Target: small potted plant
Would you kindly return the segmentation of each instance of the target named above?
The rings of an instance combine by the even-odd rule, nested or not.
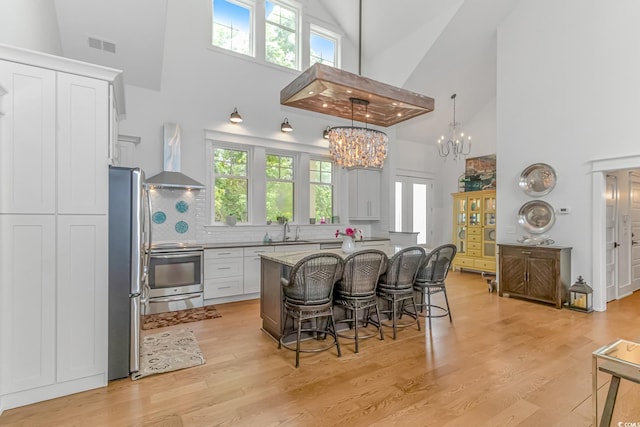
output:
[[[237,217],[236,214],[231,214],[226,216],[226,224],[231,226],[235,225],[237,221]]]

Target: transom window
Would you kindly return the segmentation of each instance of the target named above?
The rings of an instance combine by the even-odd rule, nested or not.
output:
[[[315,218],[319,224],[322,218],[329,221],[332,217],[333,211],[333,164],[329,161],[312,159],[309,164],[310,196],[310,211],[311,218]]]
[[[286,221],[294,219],[294,157],[288,156],[273,154],[266,154],[266,212],[267,220],[276,221],[283,217]]]
[[[213,0],[213,11],[212,44],[215,46],[230,50],[239,53],[247,55],[253,55],[253,29],[253,8],[249,5],[238,1],[228,0]]]
[[[311,26],[310,39],[310,66],[317,62],[334,67],[337,65],[337,37],[329,35],[327,31],[315,26]]]
[[[246,151],[221,148],[214,148],[214,198],[215,202],[214,213],[214,221],[223,223],[228,215],[235,215],[239,222],[247,222],[248,216],[248,152]]]
[[[298,30],[298,19],[296,10],[275,2],[269,1],[265,1],[265,59],[270,62],[286,67],[296,69],[298,68]]]

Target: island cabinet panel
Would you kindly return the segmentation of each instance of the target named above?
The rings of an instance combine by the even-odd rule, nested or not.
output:
[[[570,259],[571,247],[548,247],[500,244],[499,265],[499,296],[509,295],[542,302],[554,304],[556,308],[561,308],[563,303],[567,301],[569,287],[571,278],[570,266]]]

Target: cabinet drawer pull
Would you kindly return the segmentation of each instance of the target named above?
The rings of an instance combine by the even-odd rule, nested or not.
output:
[[[232,287],[230,286],[226,286],[222,287],[218,287],[218,289],[229,289]]]
[[[218,270],[224,270],[231,269],[231,267],[218,267]]]
[[[522,254],[531,255],[532,252],[528,251],[523,251],[521,252]]]
[[[226,252],[222,253],[218,253],[218,255],[231,255],[231,253],[229,252]]]

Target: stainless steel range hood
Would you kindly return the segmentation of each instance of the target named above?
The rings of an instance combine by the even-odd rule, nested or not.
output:
[[[199,182],[180,172],[164,171],[147,179],[146,183],[151,186],[165,188],[174,188],[197,189],[203,189],[206,187]]]
[[[180,126],[175,123],[164,123],[164,171],[149,178],[145,182],[152,187],[190,189],[204,189],[205,185],[180,172],[180,165],[181,159],[180,146],[181,142],[180,133]]]

